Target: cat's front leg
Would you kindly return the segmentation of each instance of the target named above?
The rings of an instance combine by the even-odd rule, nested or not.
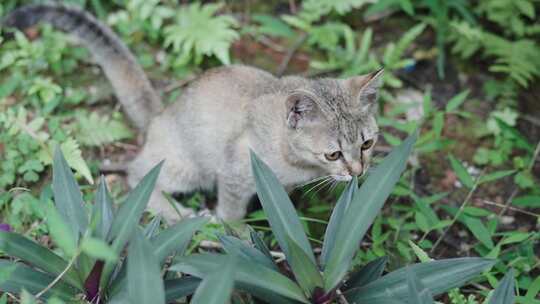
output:
[[[252,196],[255,194],[255,188],[253,184],[239,177],[228,176],[219,178],[218,183],[218,203],[216,209],[216,213],[219,218],[226,221],[242,220],[246,214],[248,205]]]

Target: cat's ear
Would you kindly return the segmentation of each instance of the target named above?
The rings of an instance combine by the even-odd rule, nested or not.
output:
[[[315,101],[316,97],[308,92],[300,91],[295,91],[290,93],[286,100],[287,112],[287,123],[288,127],[292,128],[296,128],[307,125],[312,122],[317,118],[319,114],[319,110],[318,106]]]
[[[384,72],[383,68],[376,71],[365,75],[353,77],[346,80],[349,87],[352,93],[355,97],[355,101],[358,102],[359,110],[363,112],[372,111],[376,109],[376,105],[378,97],[378,93],[379,89],[382,84],[382,77]]]

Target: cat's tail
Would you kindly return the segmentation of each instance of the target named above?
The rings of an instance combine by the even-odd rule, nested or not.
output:
[[[162,110],[163,106],[159,96],[152,86],[141,67],[127,47],[113,31],[90,14],[74,7],[58,4],[36,4],[21,7],[9,13],[2,22],[3,26],[25,29],[41,22],[48,22],[54,27],[73,36],[89,49],[113,86],[116,95],[124,110],[135,126],[145,131],[151,119]]]

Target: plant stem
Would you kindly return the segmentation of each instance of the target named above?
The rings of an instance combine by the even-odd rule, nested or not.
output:
[[[64,270],[47,286],[42,290],[35,295],[36,300],[37,299],[41,297],[41,296],[57,284],[62,278],[71,268],[74,264],[80,253],[79,249],[74,255]]]

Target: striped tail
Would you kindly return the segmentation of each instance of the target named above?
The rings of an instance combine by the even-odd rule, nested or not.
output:
[[[22,30],[42,22],[50,23],[54,27],[75,37],[89,50],[106,75],[113,87],[116,95],[128,117],[137,128],[144,131],[153,117],[163,110],[163,106],[159,96],[152,86],[141,67],[127,47],[113,31],[90,14],[74,7],[58,4],[38,4],[23,6],[11,12],[2,22],[4,26],[17,28]]]

